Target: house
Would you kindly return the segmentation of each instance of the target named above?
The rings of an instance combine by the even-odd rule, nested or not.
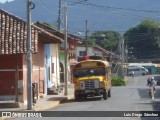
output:
[[[113,62],[113,60],[117,59],[116,56],[116,54],[107,50],[106,50],[101,47],[96,45],[97,46],[93,46],[89,45],[87,47],[87,56],[97,56],[101,57],[106,60],[110,61],[108,62]],[[82,45],[78,45],[77,48],[76,53],[77,57],[76,55],[76,60],[79,61],[83,59],[84,59],[84,58],[86,55],[86,46]]]
[[[75,51],[77,44],[81,43],[80,42],[80,39],[78,37],[71,34],[68,34],[67,39],[68,39],[67,43],[68,43],[67,47],[68,46],[67,50],[68,56],[68,63],[67,61],[68,68],[67,66],[68,70],[68,76],[69,82],[73,82],[71,80],[71,76],[72,64],[76,63],[75,62],[75,55],[76,57]],[[65,52],[64,47],[64,42],[61,42],[63,43],[59,44],[60,56],[59,54],[60,58],[60,62],[59,60],[60,64],[59,62],[60,66],[60,82],[58,82],[58,86],[59,84],[62,85],[63,85],[64,81],[64,67],[65,69],[64,60],[65,59],[64,56]],[[36,23],[35,24],[35,25],[43,29],[44,29],[50,33],[59,37],[62,39],[64,39],[64,34],[63,32],[56,29],[52,27],[51,27],[39,22],[38,22]]]
[[[25,104],[27,103],[27,62],[26,64],[27,58],[26,59],[27,50],[27,33],[26,26],[27,28],[26,22],[16,16],[13,15],[1,9],[0,10],[0,63],[0,100],[17,100]],[[48,44],[52,44],[51,50],[52,48],[64,40],[50,33],[43,29],[38,27],[39,26],[32,25],[31,29],[32,49],[32,83],[36,85],[37,98],[38,96],[47,94],[47,87],[46,82],[47,84],[46,78],[46,74],[49,74],[47,67],[45,63],[47,61],[46,58],[46,52],[45,47],[46,49]],[[51,55],[54,60],[56,55],[58,60],[58,52],[54,57],[53,52]],[[55,65],[54,68],[52,67],[52,70],[56,69],[55,68],[58,65]],[[54,51],[58,51],[56,46]]]

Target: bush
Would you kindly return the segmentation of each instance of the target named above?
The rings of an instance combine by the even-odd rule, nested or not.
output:
[[[123,79],[119,77],[117,78],[112,78],[111,82],[112,86],[125,86],[126,84],[124,80],[125,79]]]

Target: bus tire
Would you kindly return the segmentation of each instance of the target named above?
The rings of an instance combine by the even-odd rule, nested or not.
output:
[[[77,94],[75,94],[75,101],[79,101],[80,99],[79,95]]]
[[[87,95],[86,94],[83,96],[84,100],[87,100]]]
[[[108,97],[111,97],[111,88],[108,92]]]
[[[106,100],[107,100],[108,96],[107,92],[108,93],[106,90],[104,90],[103,95],[103,99]]]

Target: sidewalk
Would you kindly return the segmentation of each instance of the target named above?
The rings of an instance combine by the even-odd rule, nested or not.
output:
[[[68,90],[68,95],[66,96],[64,96],[64,93],[60,93],[56,95],[47,95],[42,98],[39,99],[35,105],[34,107],[33,105],[33,111],[41,111],[55,107],[61,103],[62,103],[68,100],[69,99],[74,99],[74,92],[73,85],[69,85]],[[27,106],[22,106],[19,108],[13,108],[13,107],[12,103],[16,103],[13,101],[0,101],[0,111],[27,111]],[[8,106],[12,105],[11,106],[11,107]]]

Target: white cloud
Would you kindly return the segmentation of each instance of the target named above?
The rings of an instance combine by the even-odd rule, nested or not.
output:
[[[13,0],[0,0],[0,3],[5,3],[6,1],[10,2],[11,1],[15,1]]]

